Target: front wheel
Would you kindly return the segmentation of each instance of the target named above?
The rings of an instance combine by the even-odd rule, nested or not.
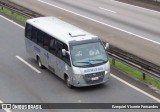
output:
[[[66,75],[65,81],[68,88],[72,89],[74,87],[68,82],[70,82],[70,78],[67,76]]]
[[[38,56],[37,58],[37,62],[39,67],[43,69],[44,67],[42,64],[41,60]]]

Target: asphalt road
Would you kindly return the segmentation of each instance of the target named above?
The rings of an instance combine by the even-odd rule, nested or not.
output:
[[[25,1],[19,0],[9,0],[11,1],[47,16],[53,16],[61,18],[64,20],[81,28],[97,35],[103,40],[108,42],[113,45],[131,53],[158,65],[160,65],[160,37],[159,39],[160,31],[160,13],[155,11],[150,10],[134,6],[129,5],[119,2],[112,0],[77,0],[74,2],[71,0],[29,0]]]
[[[76,0],[76,2],[73,2],[73,0],[49,0],[39,0],[39,2],[52,5],[61,7],[63,8],[88,17],[109,25],[117,27],[117,29],[119,29],[133,33],[154,41],[156,42],[160,42],[160,37],[159,39],[160,31],[160,13],[146,10],[141,10],[136,8],[124,6],[125,5],[119,4],[117,6],[117,3],[109,0],[98,0],[100,1],[94,0],[96,1],[90,0],[86,0],[84,1],[80,0]]]
[[[7,103],[156,103],[160,100],[151,98],[152,97],[148,95],[144,95],[147,93],[140,92],[132,88],[125,83],[121,81],[116,79],[114,74],[109,82],[104,85],[91,87],[81,88],[70,89],[66,87],[65,82],[60,79],[49,71],[44,69],[44,70],[39,69],[35,61],[27,55],[25,51],[24,36],[24,29],[18,25],[9,20],[4,19],[4,17],[0,16],[0,40],[1,38],[0,45],[0,53],[1,51],[0,60],[0,101]],[[104,112],[108,111],[111,112],[121,112],[121,110],[96,110],[90,109],[88,110],[43,110],[42,112],[61,112],[65,111],[72,112],[78,111],[79,112],[95,112],[99,111],[100,112]],[[145,112],[146,110],[135,110],[130,110],[130,112]],[[16,57],[21,57],[26,63],[31,64],[28,66]],[[41,112],[40,110],[30,110],[29,112]],[[146,112],[158,112],[158,110],[148,110]],[[11,112],[20,112],[23,110],[11,110]],[[128,110],[122,110],[124,112]],[[9,110],[5,112],[10,112]]]

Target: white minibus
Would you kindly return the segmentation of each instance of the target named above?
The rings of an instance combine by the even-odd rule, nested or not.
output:
[[[97,36],[87,32],[77,27],[63,21],[54,17],[40,17],[36,18],[30,19],[26,21],[25,32],[25,38],[26,50],[28,54],[32,57],[37,60],[38,66],[41,68],[47,68],[62,79],[66,81],[67,86],[70,88],[75,87],[90,86],[100,84],[102,84],[109,80],[110,74],[110,68],[109,59],[107,54],[107,50],[108,44],[104,45],[102,41]]]

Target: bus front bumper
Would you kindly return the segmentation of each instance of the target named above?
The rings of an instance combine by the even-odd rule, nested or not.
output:
[[[105,75],[103,79],[104,80],[97,81],[99,80],[96,80],[92,82],[87,82],[83,79],[77,80],[72,80],[72,85],[75,87],[81,87],[92,86],[102,84],[108,82],[108,81],[110,78],[110,73],[109,73]]]

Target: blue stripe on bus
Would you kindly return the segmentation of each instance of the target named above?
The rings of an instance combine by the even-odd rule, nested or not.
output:
[[[39,48],[35,46],[34,45],[34,50],[39,53],[41,52]]]

